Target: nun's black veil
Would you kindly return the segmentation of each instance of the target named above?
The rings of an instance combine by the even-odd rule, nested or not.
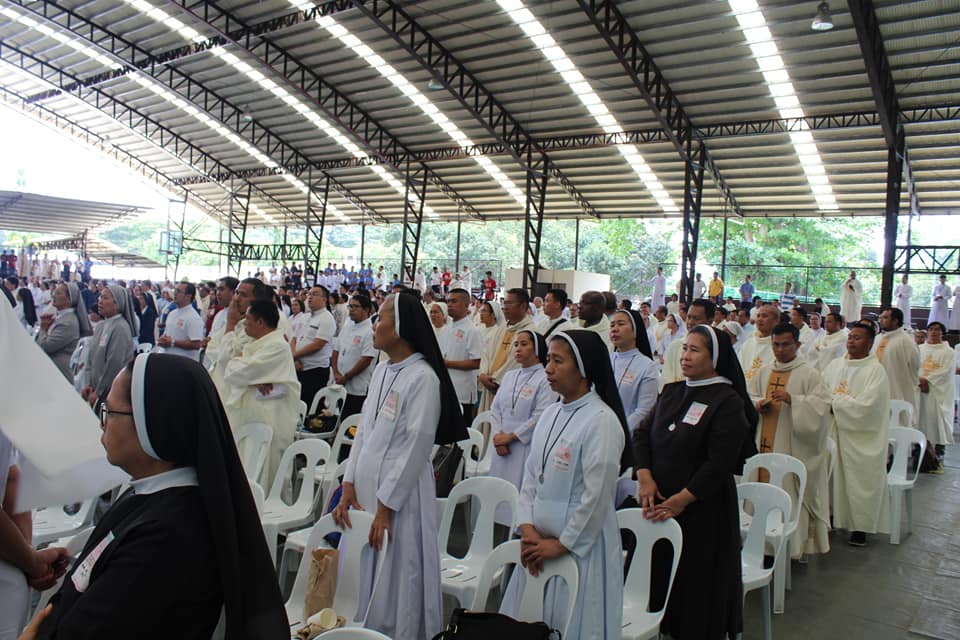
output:
[[[616,313],[624,313],[631,319],[635,337],[636,348],[643,354],[652,359],[653,355],[646,328],[641,314],[635,310],[629,309],[621,309]]]
[[[630,445],[631,438],[610,360],[609,350],[598,334],[587,330],[567,330],[551,335],[551,341],[568,337],[573,343],[579,355],[577,363],[582,362],[584,375],[591,383],[594,390],[607,405],[613,410],[624,432],[624,446],[622,451],[620,469],[621,473],[634,465],[633,451]]]
[[[524,333],[530,334],[532,340],[533,340],[535,352],[541,365],[545,366],[547,362],[547,356],[548,346],[543,335],[531,329],[525,329],[518,332],[517,335]]]
[[[708,347],[713,355],[714,343],[710,337],[711,333],[716,340],[717,349],[715,370],[718,375],[730,380],[732,388],[743,400],[744,415],[748,425],[748,435],[745,439],[741,451],[741,458],[738,464],[738,468],[742,467],[743,462],[749,457],[757,453],[756,444],[756,431],[759,417],[753,402],[748,394],[745,378],[737,356],[730,342],[729,336],[723,330],[718,330],[706,325],[697,325],[689,332],[702,334],[707,340]]]
[[[439,380],[439,394],[441,410],[435,437],[435,444],[448,444],[465,440],[469,437],[463,422],[462,410],[443,358],[432,326],[422,304],[411,294],[400,292],[393,296],[395,302],[394,311],[398,335],[406,341],[414,351],[420,353],[435,372]]]
[[[247,478],[238,455],[231,430],[217,391],[207,372],[198,362],[177,355],[141,354],[134,368],[132,403],[138,430],[145,427],[153,453],[144,447],[149,455],[178,465],[196,467],[199,487],[216,551],[215,561],[219,567],[225,605],[227,638],[256,640],[289,637],[289,627],[282,598]]]

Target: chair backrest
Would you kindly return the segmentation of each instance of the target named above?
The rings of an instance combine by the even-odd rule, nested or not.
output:
[[[832,437],[828,436],[826,439],[826,446],[828,454],[828,478],[833,477],[836,465],[837,455],[837,445],[835,441]]]
[[[463,451],[463,460],[465,475],[470,476],[476,473],[483,452],[484,438],[481,432],[471,427],[467,429],[468,435],[468,439],[460,441],[457,443]]]
[[[444,504],[438,535],[439,547],[442,553],[446,553],[457,504],[475,499],[479,504],[479,510],[474,512],[475,521],[473,525],[470,545],[464,558],[486,558],[493,549],[495,518],[499,505],[504,503],[509,506],[512,520],[516,520],[519,497],[518,491],[512,483],[501,478],[489,476],[468,478],[454,486]]]
[[[241,456],[241,460],[248,479],[257,480],[260,476],[267,459],[274,432],[272,427],[264,423],[247,423],[237,428],[234,432],[237,449]]]
[[[342,386],[338,385],[333,387],[324,387],[317,391],[311,403],[308,415],[315,415],[319,409],[321,399],[323,399],[324,407],[332,412],[339,417],[340,412],[346,399],[346,389]]]
[[[150,353],[153,348],[152,344],[148,342],[139,343],[137,349],[138,353]]]
[[[765,567],[764,555],[772,555],[775,561],[781,551],[785,540],[784,536],[770,537],[768,528],[773,516],[780,519],[781,524],[785,525],[789,517],[791,506],[790,496],[782,489],[770,483],[746,482],[737,485],[739,508],[744,511],[744,501],[749,501],[753,507],[752,516],[746,538],[741,549],[741,556],[745,564],[761,568]],[[774,546],[769,551],[765,545],[769,541]]]
[[[909,402],[901,400],[891,399],[889,410],[889,426],[894,427],[898,426],[911,428],[914,410],[913,405]]]
[[[41,545],[74,533],[93,522],[95,507],[95,499],[89,499],[81,502],[78,510],[71,515],[65,511],[65,507],[71,505],[54,506],[33,512],[32,535],[34,545]]]
[[[493,454],[493,448],[489,447],[490,434],[493,417],[492,411],[488,411],[479,412],[472,422],[470,428],[474,429],[484,435],[484,446],[480,456],[485,457]],[[485,430],[484,425],[488,425]]]
[[[803,462],[795,457],[780,453],[761,453],[748,458],[744,465],[743,476],[744,480],[752,480],[752,471],[763,469],[769,473],[769,482],[777,487],[785,488],[788,475],[794,475],[797,480],[798,497],[796,504],[792,504],[788,517],[791,523],[798,520],[807,478],[806,468]]]
[[[649,603],[653,545],[661,539],[667,540],[673,548],[672,565],[663,606],[660,610],[650,612],[658,615],[658,622],[663,616],[676,573],[682,549],[682,531],[680,525],[673,519],[657,522],[644,518],[640,508],[618,509],[617,514],[619,528],[631,531],[635,535],[636,544],[629,570],[625,576],[623,597],[625,606],[630,602],[640,604],[646,611]]]
[[[332,533],[340,533],[338,576],[333,608],[349,622],[353,622],[365,620],[367,611],[359,612],[360,594],[361,554],[365,548],[369,546],[368,535],[374,517],[368,512],[351,510],[350,515],[352,527],[342,530],[334,523],[332,515],[327,515],[318,520],[311,530],[299,566],[289,600],[285,604],[291,626],[304,621],[303,607],[312,558],[312,550],[327,546],[323,538]],[[388,545],[385,536],[385,541],[377,557],[374,581],[374,594],[383,567]],[[369,602],[373,601],[372,593]]]
[[[888,478],[904,481],[911,483],[915,482],[924,456],[927,442],[926,436],[917,429],[902,427],[891,427],[889,431],[890,438],[895,441],[894,455],[892,464],[887,474]],[[908,460],[914,445],[919,445],[919,451],[916,468],[911,476],[908,471]]]
[[[391,640],[389,637],[375,630],[359,627],[347,628],[345,627],[324,632],[324,640]]]
[[[306,439],[295,441],[285,450],[281,460],[267,499],[271,502],[282,501],[282,495],[285,479],[293,477],[293,466],[297,455],[303,455],[305,459],[304,478],[294,504],[308,512],[312,507],[315,497],[315,483],[311,480],[315,475],[317,467],[327,464],[331,460],[330,447],[326,442],[318,439]]]
[[[248,483],[254,500],[258,515],[262,516],[265,499],[265,492],[258,482],[252,479],[248,479]]]
[[[302,427],[305,419],[308,413],[308,407],[307,403],[301,400],[299,401],[298,418],[298,427]]]
[[[341,448],[345,445],[352,445],[354,438],[347,433],[351,427],[359,428],[362,418],[362,414],[353,414],[353,415],[345,417],[341,421],[332,445],[332,454],[334,462],[339,459]]]
[[[533,622],[544,620],[543,603],[547,584],[551,579],[559,577],[565,582],[567,587],[568,601],[564,607],[561,603],[555,603],[554,611],[566,612],[565,620],[559,630],[564,638],[574,613],[576,597],[579,585],[579,574],[576,562],[569,554],[544,562],[542,572],[535,578],[520,565],[521,540],[512,540],[501,544],[492,550],[483,566],[471,609],[475,611],[483,611],[497,572],[506,565],[515,565],[515,571],[526,571],[524,589],[521,595],[516,618],[522,621]]]

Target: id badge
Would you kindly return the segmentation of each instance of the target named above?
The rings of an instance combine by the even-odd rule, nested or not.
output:
[[[534,394],[534,388],[528,384],[524,384],[521,388],[519,395],[520,398],[526,400],[530,399]]]
[[[697,425],[708,407],[707,405],[697,402],[693,402],[689,408],[685,416],[683,417],[682,422],[691,425]]]
[[[568,472],[570,469],[572,461],[572,450],[569,442],[565,440],[561,440],[555,447],[553,457],[553,465],[555,470],[563,472]]]
[[[387,420],[392,422],[396,419],[399,400],[399,392],[395,391],[390,391],[381,408],[380,415],[384,417]]]
[[[109,532],[90,552],[72,575],[71,579],[75,588],[78,592],[83,593],[88,587],[92,571],[97,561],[107,547],[115,538],[113,533]]]

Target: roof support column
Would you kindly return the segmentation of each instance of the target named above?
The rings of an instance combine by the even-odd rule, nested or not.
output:
[[[894,285],[894,272],[896,252],[896,246],[902,184],[903,185],[905,137],[904,131],[901,127],[897,136],[895,147],[888,149],[886,196],[885,209],[884,242],[881,288],[881,307],[891,306],[892,301],[892,293]]]
[[[417,263],[422,226],[424,201],[427,181],[427,173],[421,164],[412,169],[410,158],[406,160],[403,225],[401,255],[401,278],[405,274],[409,282],[413,284]],[[411,185],[415,185],[416,192],[411,194]]]
[[[524,244],[523,277],[522,287],[531,292],[537,283],[540,267],[540,252],[547,181],[548,177],[545,171],[535,171],[533,167],[531,153],[528,152],[527,164],[529,168],[526,173],[526,200],[524,224]],[[545,167],[546,163],[542,161],[536,166]]]
[[[319,228],[314,225],[314,210],[312,202],[314,194],[314,185],[312,181],[312,171],[309,171],[307,182],[308,187],[307,200],[307,223],[304,242],[304,273],[308,264],[312,265],[315,279],[320,265],[324,231],[326,220],[327,205],[331,180],[329,175],[325,175],[323,191],[323,196],[319,220]]]
[[[704,173],[704,167],[702,162],[703,148],[698,143],[694,156],[692,152],[691,136],[687,134],[686,139],[686,156],[691,159],[685,166],[685,175],[683,209],[683,233],[680,300],[689,304],[693,300],[702,198]]]
[[[247,182],[246,198],[238,198],[233,187],[233,179],[231,177],[228,227],[228,242],[227,273],[231,271],[231,266],[235,264],[236,277],[240,278],[242,262],[246,253],[245,237],[248,222],[249,208],[251,201],[251,185]],[[235,207],[235,201],[241,205],[241,211],[238,213]]]

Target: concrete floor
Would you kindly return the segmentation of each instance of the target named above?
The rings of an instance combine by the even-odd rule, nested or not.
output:
[[[855,639],[886,640],[910,638],[960,639],[960,479],[960,446],[949,446],[943,475],[920,474],[914,489],[914,510],[913,533],[902,538],[900,545],[890,545],[888,535],[869,536],[867,548],[858,548],[847,545],[845,531],[831,533],[831,552],[825,555],[810,558],[808,564],[793,563],[793,590],[787,592],[785,613],[773,616],[774,640]],[[763,638],[760,590],[749,594],[746,601],[744,639]]]

